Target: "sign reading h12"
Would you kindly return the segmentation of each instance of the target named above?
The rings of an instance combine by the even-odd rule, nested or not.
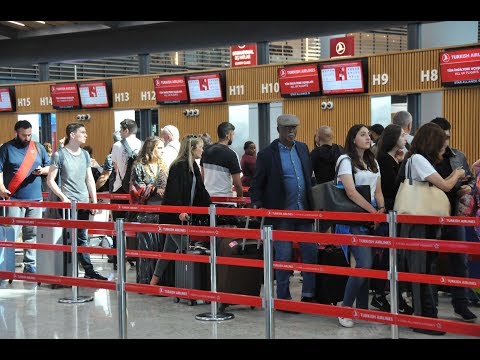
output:
[[[231,67],[252,66],[257,66],[257,46],[254,42],[253,44],[239,45],[231,47]]]
[[[354,46],[354,36],[346,36],[344,37],[334,38],[330,39],[330,56],[331,58],[335,57],[354,56],[355,49]]]

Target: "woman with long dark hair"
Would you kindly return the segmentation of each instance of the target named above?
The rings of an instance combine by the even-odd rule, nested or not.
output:
[[[380,182],[380,173],[379,166],[371,149],[371,141],[368,128],[362,124],[356,124],[349,129],[346,137],[344,149],[345,154],[340,156],[337,161],[338,173],[338,180],[342,182],[348,198],[370,213],[382,213],[386,210]],[[347,282],[342,305],[350,307],[355,303],[357,308],[368,309],[368,283],[367,278],[350,276]],[[355,258],[356,268],[371,269],[373,260],[372,248],[363,246],[343,246],[348,262],[351,254]],[[348,225],[336,224],[336,233],[349,234],[368,234],[370,230],[367,225]],[[356,189],[356,185],[369,185],[371,198],[368,202]],[[345,327],[354,327],[353,319],[339,317],[340,324]]]

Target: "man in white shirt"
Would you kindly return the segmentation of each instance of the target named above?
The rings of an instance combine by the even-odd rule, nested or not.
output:
[[[167,168],[170,168],[170,166],[177,157],[180,148],[180,144],[179,139],[180,137],[178,128],[172,125],[167,125],[161,129],[161,137],[164,141],[165,145],[162,157],[163,162],[166,164]]]
[[[129,193],[122,186],[122,179],[127,176],[130,177],[130,173],[127,173],[128,154],[126,149],[122,142],[124,139],[128,144],[133,153],[137,153],[140,151],[142,144],[141,140],[137,138],[136,134],[138,129],[136,122],[131,119],[124,119],[120,124],[120,134],[122,140],[116,142],[112,145],[111,157],[115,173],[115,181],[113,185],[113,193],[118,193],[122,194]],[[121,211],[112,211],[113,222],[118,218],[125,218],[127,212]],[[116,200],[112,199],[111,204],[128,204],[128,200]],[[113,247],[116,248],[116,236],[113,239]],[[113,260],[114,265],[114,269],[116,269],[116,255]]]

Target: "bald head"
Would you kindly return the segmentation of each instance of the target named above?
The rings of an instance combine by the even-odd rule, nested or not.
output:
[[[333,142],[333,133],[332,129],[328,126],[325,126],[325,125],[318,128],[316,134],[316,141],[318,146],[321,146],[326,144],[331,145]]]

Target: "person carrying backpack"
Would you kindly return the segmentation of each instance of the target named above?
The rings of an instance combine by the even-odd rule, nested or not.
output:
[[[115,175],[115,181],[112,189],[112,193],[123,194],[129,194],[129,186],[133,162],[141,148],[142,144],[141,140],[137,138],[136,134],[138,129],[136,122],[131,119],[124,119],[120,124],[120,132],[121,140],[114,143],[111,154],[111,158],[113,163]],[[126,212],[122,211],[112,211],[112,217],[114,222],[117,218],[126,218]],[[128,204],[129,200],[116,200],[112,199],[111,204]],[[113,247],[116,248],[116,237],[113,237]],[[113,258],[114,268],[116,270],[116,257]]]

